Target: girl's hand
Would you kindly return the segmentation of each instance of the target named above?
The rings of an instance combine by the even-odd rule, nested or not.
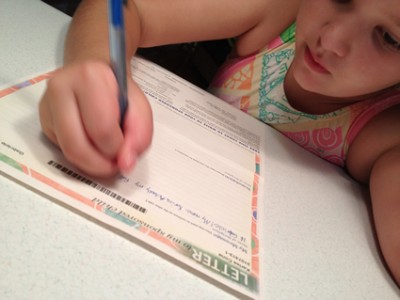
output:
[[[106,63],[92,61],[71,65],[58,70],[53,77],[49,80],[47,89],[40,103],[39,107],[41,126],[47,137],[61,149],[67,159],[78,168],[90,175],[101,177],[111,176],[118,172],[127,172],[133,168],[138,157],[150,144],[153,130],[151,109],[143,93],[132,79],[128,77],[128,98],[129,104],[122,130],[119,123],[118,89],[115,77],[110,67]]]

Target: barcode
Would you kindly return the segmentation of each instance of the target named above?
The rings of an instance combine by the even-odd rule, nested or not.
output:
[[[53,167],[81,182],[92,187],[106,195],[111,197],[137,210],[143,213],[147,213],[147,209],[129,200],[101,185],[77,173],[58,163],[51,160],[47,163]]]

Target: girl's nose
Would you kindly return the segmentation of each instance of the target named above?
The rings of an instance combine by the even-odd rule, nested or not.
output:
[[[329,51],[335,54],[340,57],[346,56],[351,50],[353,43],[357,39],[357,35],[356,31],[358,30],[357,26],[358,26],[354,20],[348,20],[341,19],[339,20],[334,20],[324,25],[321,31],[320,36],[320,44],[324,51]]]

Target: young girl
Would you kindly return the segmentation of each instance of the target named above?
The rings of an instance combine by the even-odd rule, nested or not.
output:
[[[309,150],[330,161],[345,167],[352,176],[361,183],[369,184],[376,230],[383,255],[396,283],[400,283],[400,111],[400,97],[395,87],[400,81],[400,13],[398,0],[249,0],[244,5],[242,1],[220,0],[130,0],[125,11],[127,42],[127,64],[137,48],[166,44],[237,37],[235,52],[218,73],[210,88],[215,94],[274,127]],[[119,170],[124,172],[133,168],[137,157],[150,145],[152,132],[152,119],[149,103],[129,75],[128,85],[129,108],[121,131],[119,117],[116,81],[109,65],[106,1],[87,0],[82,2],[72,21],[65,45],[65,66],[55,73],[40,104],[40,114],[43,131],[64,153],[67,159],[83,171],[96,176],[111,176]]]

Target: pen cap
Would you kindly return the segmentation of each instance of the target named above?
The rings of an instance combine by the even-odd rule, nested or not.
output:
[[[126,4],[126,1],[120,0],[110,0],[109,2],[111,14],[111,23],[114,25],[112,26],[121,27],[123,26],[123,4]]]

